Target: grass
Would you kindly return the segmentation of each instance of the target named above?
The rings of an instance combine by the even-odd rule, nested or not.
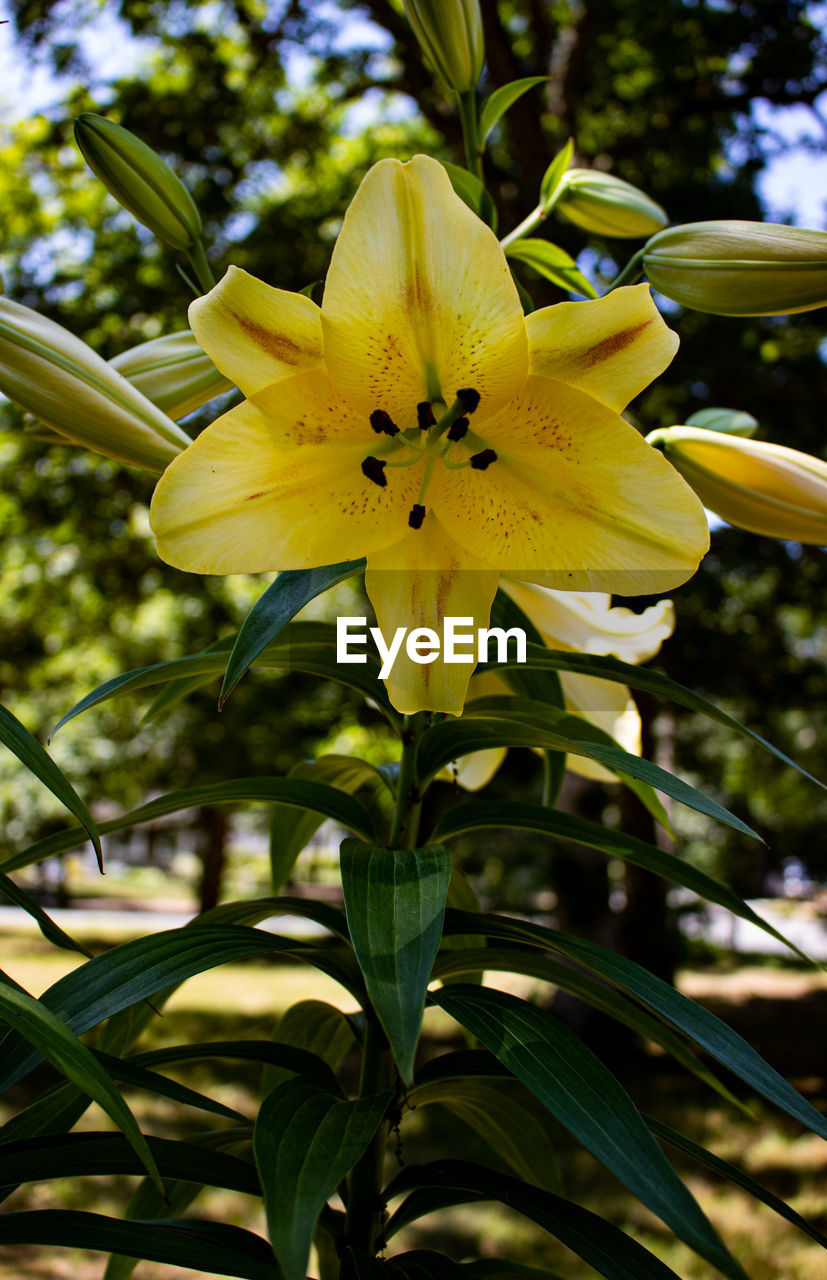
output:
[[[827,1145],[764,1105],[754,1104],[755,1122],[726,1105],[663,1058],[652,1056],[625,1073],[624,1083],[640,1107],[741,1166],[823,1230],[827,1228]],[[696,972],[683,975],[682,986],[748,1035],[776,1065],[798,1059],[797,1082],[817,1106],[827,1106],[827,1086],[817,1048],[827,1002],[827,975],[754,969],[727,976]],[[255,964],[229,965],[188,981],[173,997],[150,1029],[146,1045],[271,1035],[279,1013],[299,999],[322,999],[352,1007],[350,1000],[332,981],[303,966]],[[824,1254],[819,1245],[752,1199],[678,1156],[674,1162],[752,1280],[811,1280],[824,1273]],[[564,1280],[592,1280],[595,1273],[532,1224],[494,1203],[445,1210],[396,1238],[393,1248],[443,1248],[454,1256],[498,1256],[546,1269]],[[553,1121],[546,1121],[551,1149],[562,1168],[566,1195],[617,1223],[670,1266],[682,1280],[718,1280],[718,1273],[680,1244]],[[402,1123],[400,1153],[389,1149],[388,1168],[392,1171],[399,1154],[407,1164],[457,1154],[501,1167],[481,1139],[436,1105],[408,1113]],[[79,1179],[21,1187],[3,1208],[81,1208],[121,1216],[136,1179]],[[28,1247],[0,1250],[0,1280],[100,1280],[106,1263],[103,1256],[77,1250],[44,1250]],[[253,1117],[258,1103],[258,1070],[252,1063],[195,1063],[172,1075]],[[76,964],[74,958],[31,938],[13,940],[5,969],[36,995]],[[169,1136],[214,1127],[214,1119],[136,1091],[128,1091],[129,1101],[146,1132]],[[264,1232],[260,1203],[247,1196],[208,1190],[190,1212]],[[431,1010],[425,1022],[431,1052],[462,1046],[446,1016]],[[202,1280],[202,1273],[140,1262],[134,1280]],[[104,1116],[91,1106],[77,1127],[87,1129],[112,1128]],[[18,1106],[26,1101],[22,1084],[15,1089]]]

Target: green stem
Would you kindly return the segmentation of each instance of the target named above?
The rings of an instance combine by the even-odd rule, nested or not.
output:
[[[216,281],[207,259],[203,242],[199,239],[186,254],[188,262],[194,273],[199,286],[204,293],[209,292],[214,286]]]
[[[458,95],[458,106],[463,135],[467,168],[478,180],[483,181],[482,151],[480,144],[475,90],[471,89]]]
[[[396,805],[389,836],[389,847],[413,849],[416,845],[422,799],[415,786],[415,760],[418,741],[425,727],[426,715],[420,712],[418,715],[405,717],[402,736],[403,747],[397,789]]]
[[[539,205],[516,227],[506,236],[500,240],[500,247],[504,249],[510,244],[527,235],[544,221],[557,203],[563,190],[564,185],[560,184],[555,192],[543,203]]]
[[[372,1258],[382,1224],[383,1205],[380,1196],[383,1180],[383,1169],[388,1127],[388,1122],[383,1120],[370,1144],[351,1172],[350,1180],[345,1239],[354,1249],[366,1251]],[[375,1015],[369,1012],[366,1020],[359,1094],[360,1098],[383,1092],[393,1085],[394,1074],[393,1057],[387,1040]]]
[[[637,282],[643,275],[643,248],[635,254],[608,287],[606,291],[608,293],[619,287]]]

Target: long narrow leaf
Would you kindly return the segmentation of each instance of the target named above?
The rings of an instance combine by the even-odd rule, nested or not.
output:
[[[234,1277],[238,1280],[280,1280],[270,1248],[262,1238],[238,1227],[199,1221],[195,1219],[159,1221],[130,1220],[122,1221],[89,1212],[54,1210],[30,1211],[0,1215],[0,1245],[31,1244],[77,1248],[122,1254],[152,1261]]]
[[[84,827],[93,844],[99,865],[102,870],[102,853],[97,828],[86,807],[62,772],[37,740],[4,706],[0,705],[0,740],[34,776],[38,778]]]
[[[770,924],[757,915],[734,891],[688,862],[641,840],[605,826],[542,806],[507,800],[487,801],[483,799],[449,810],[439,821],[433,835],[436,840],[448,839],[467,831],[503,827],[541,832],[582,844],[646,869],[690,890],[699,896],[717,904],[761,928],[806,960],[807,956]]]
[[[386,1234],[389,1239],[404,1226],[441,1207],[478,1201],[498,1201],[529,1218],[558,1239],[608,1280],[680,1280],[674,1272],[635,1241],[597,1215],[570,1201],[497,1172],[459,1161],[442,1161],[424,1166],[410,1166],[394,1179],[386,1191],[387,1197],[412,1191],[387,1223]]]
[[[28,913],[36,922],[44,938],[60,948],[72,951],[91,959],[92,953],[85,947],[73,939],[57,925],[35,899],[6,875],[0,872],[0,893]]]
[[[549,80],[548,76],[535,76],[516,80],[495,90],[484,103],[480,115],[479,132],[480,142],[484,143],[491,131],[502,117],[517,100],[532,88]]]
[[[596,1056],[566,1026],[549,1013],[501,991],[460,985],[441,988],[430,998],[482,1041],[591,1153],[694,1250],[734,1280],[744,1280],[744,1272],[721,1241],[705,1214],[667,1161],[624,1089]]]
[[[741,1037],[717,1017],[638,964],[594,942],[518,919],[448,910],[446,914],[445,933],[476,934],[511,941],[525,941],[569,957],[633,996],[699,1045],[763,1096],[821,1136],[827,1139],[827,1120]]]
[[[295,778],[252,777],[190,788],[166,794],[99,826],[103,835],[122,830],[180,811],[206,804],[236,804],[242,802],[276,803],[296,808],[309,810],[335,820],[364,839],[375,839],[373,823],[366,809],[354,798],[336,788],[322,783]],[[53,834],[6,859],[0,870],[8,873],[83,844],[86,838],[80,827]]]
[[[243,623],[228,661],[219,700],[219,709],[223,706],[236,685],[255,660],[305,605],[337,583],[361,571],[366,566],[363,559],[310,570],[287,571],[280,573],[255,604]]]
[[[160,1187],[160,1176],[146,1140],[129,1108],[123,1100],[109,1075],[96,1059],[90,1049],[75,1037],[60,1018],[49,1008],[3,975],[0,979],[0,1019],[8,1024],[43,1057],[60,1069],[66,1076],[99,1104],[126,1137],[147,1173]]]
[[[528,643],[525,667],[536,670],[568,671],[602,678],[662,697],[750,738],[779,759],[822,788],[827,788],[827,784],[810,774],[793,760],[761,736],[702,696],[662,674],[647,668],[623,662],[616,658],[554,650]],[[493,661],[486,664],[486,669],[496,669],[507,664]]]

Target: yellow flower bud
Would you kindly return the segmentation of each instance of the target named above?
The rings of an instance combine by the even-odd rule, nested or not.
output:
[[[0,297],[0,391],[66,440],[132,465],[159,472],[192,442],[186,433],[85,344],[56,323],[19,304]]]
[[[780,315],[806,311],[827,304],[827,232],[745,221],[716,221],[691,223],[668,228],[655,235],[643,249],[643,266],[648,280],[659,292],[688,308],[719,315],[738,316]]]
[[[125,209],[168,245],[181,251],[188,251],[200,240],[202,229],[200,217],[190,194],[168,164],[133,134],[114,122],[93,113],[83,113],[75,120],[74,129],[77,144],[90,168]]]
[[[481,76],[485,55],[482,19],[478,0],[404,0],[405,11],[417,40],[429,64],[445,81],[449,87],[460,94],[475,88]]]
[[[648,437],[649,441],[662,447],[667,457],[695,491],[705,506],[729,523],[749,531],[780,539],[827,546],[827,464],[820,459],[786,447],[696,428],[679,426],[655,431]]]
[[[111,367],[127,378],[134,387],[171,418],[177,421],[233,386],[232,382],[219,372],[211,360],[197,343],[191,330],[184,330],[175,334],[151,340],[125,351],[109,362]]]
[[[662,208],[639,189],[619,178],[599,171],[575,168],[567,171],[561,180],[554,208],[569,221],[591,232],[617,238],[644,238],[668,224],[668,216]]]

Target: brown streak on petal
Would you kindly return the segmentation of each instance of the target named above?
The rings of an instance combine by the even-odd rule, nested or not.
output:
[[[290,338],[261,326],[242,314],[232,312],[233,317],[254,342],[271,356],[287,365],[298,365],[309,357],[321,356],[321,347],[302,345]]]
[[[244,500],[249,501],[266,495],[266,491],[260,491],[246,496]]]
[[[592,368],[597,364],[617,354],[636,339],[643,330],[653,323],[651,317],[637,325],[611,335],[587,350],[577,359],[577,363],[585,368]]]

